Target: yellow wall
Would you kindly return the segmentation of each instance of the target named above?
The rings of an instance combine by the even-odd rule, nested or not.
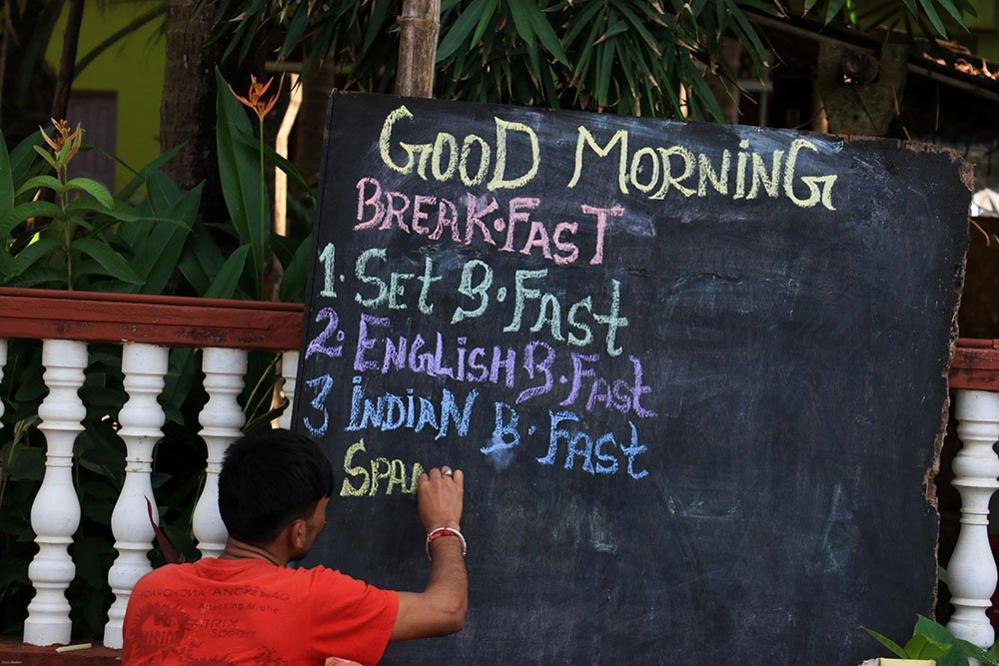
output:
[[[968,25],[972,32],[976,37],[975,55],[993,62],[999,62],[999,11],[996,0],[971,0],[978,14],[977,18],[969,16]]]
[[[160,109],[164,84],[165,48],[162,34],[162,17],[157,17],[118,42],[90,64],[74,81],[73,90],[114,91],[117,95],[116,155],[137,170],[160,153],[159,141]],[[77,56],[81,57],[106,38],[152,8],[163,4],[162,0],[113,0],[102,2],[89,0],[85,5]],[[55,29],[46,54],[48,62],[57,69],[66,17],[65,10]],[[116,186],[121,188],[130,178],[129,172],[121,166],[116,166]]]

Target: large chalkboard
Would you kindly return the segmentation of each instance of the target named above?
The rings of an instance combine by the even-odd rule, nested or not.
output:
[[[888,141],[856,141],[784,131],[340,93],[332,101],[294,424],[320,441],[338,476],[328,527],[310,558],[390,589],[421,589],[428,570],[413,492],[419,468],[449,464],[466,470],[465,532],[469,540],[470,610],[465,631],[450,638],[390,646],[383,663],[463,663],[855,664],[879,650],[857,625],[904,637],[917,613],[933,610],[937,516],[927,491],[947,398],[946,373],[967,237],[964,166],[951,155]]]

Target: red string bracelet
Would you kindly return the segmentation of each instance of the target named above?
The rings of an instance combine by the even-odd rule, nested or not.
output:
[[[445,527],[439,527],[429,532],[426,538],[426,542],[425,546],[428,558],[432,560],[429,550],[430,543],[439,538],[449,536],[457,537],[461,541],[462,547],[462,555],[465,556],[467,552],[467,543],[465,538],[459,530]]]

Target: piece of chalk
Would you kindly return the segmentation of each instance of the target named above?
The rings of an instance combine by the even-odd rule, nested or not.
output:
[[[77,651],[92,648],[92,643],[81,643],[83,644],[70,645],[62,646],[55,649],[55,653],[63,653]]]

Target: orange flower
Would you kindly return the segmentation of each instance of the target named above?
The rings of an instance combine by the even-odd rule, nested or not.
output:
[[[56,131],[56,137],[49,137],[43,128],[39,128],[46,144],[57,154],[69,145],[65,158],[65,163],[70,162],[77,153],[82,145],[83,131],[79,122],[75,130],[71,131],[67,120],[61,120],[51,119],[52,124]]]
[[[273,76],[264,84],[259,83],[254,75],[251,75],[251,83],[249,87],[247,97],[243,97],[239,95],[230,87],[231,92],[238,101],[255,112],[259,120],[263,121],[264,117],[270,112],[276,103],[280,95],[283,84],[283,76],[278,91],[268,100],[264,100],[263,97],[273,81]]]

